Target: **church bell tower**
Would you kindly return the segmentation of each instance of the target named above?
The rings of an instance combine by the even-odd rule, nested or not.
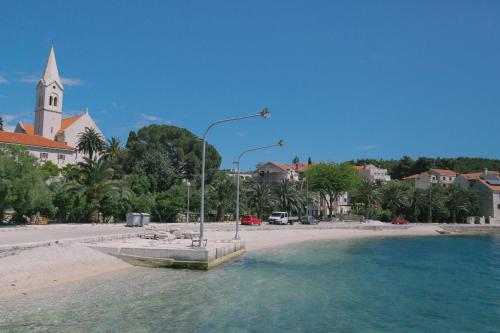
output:
[[[49,139],[54,140],[58,132],[61,128],[63,99],[63,86],[58,71],[55,57],[54,48],[52,47],[42,76],[38,83],[36,90],[35,119],[35,126],[34,131],[35,135],[43,136]]]

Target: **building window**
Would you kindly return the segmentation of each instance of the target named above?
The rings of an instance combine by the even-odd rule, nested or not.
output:
[[[56,97],[54,97],[54,106],[58,107],[57,106],[58,98]]]
[[[58,154],[58,160],[60,160],[64,161],[65,159],[65,155],[63,154]]]
[[[497,208],[500,209],[500,204],[499,205],[498,203]]]
[[[40,159],[44,160],[47,159],[48,159],[48,153],[44,152],[41,152],[40,155]]]
[[[51,135],[53,132],[53,127],[51,127]]]
[[[51,107],[53,98],[51,95],[49,98],[49,104]]]

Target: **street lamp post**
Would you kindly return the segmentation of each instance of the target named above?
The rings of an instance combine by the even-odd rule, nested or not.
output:
[[[270,113],[266,107],[257,114],[252,115],[233,118],[229,118],[221,120],[211,123],[205,131],[202,138],[203,142],[202,151],[202,163],[201,186],[201,191],[200,214],[200,241],[199,245],[200,247],[204,236],[204,221],[205,217],[204,213],[205,179],[205,166],[206,144],[206,137],[210,129],[216,125],[224,123],[229,122],[247,119],[257,117],[270,118]]]
[[[190,202],[190,188],[191,184],[188,180],[187,183],[187,202],[186,219],[186,223],[189,223],[190,217],[189,218]]]
[[[249,149],[242,152],[238,157],[237,161],[235,161],[235,162],[237,169],[237,179],[236,202],[236,221],[235,234],[234,239],[239,239],[238,231],[239,231],[240,199],[240,160],[242,156],[249,152],[274,147],[280,147],[284,145],[284,141],[280,140],[277,144],[270,145],[259,147]]]

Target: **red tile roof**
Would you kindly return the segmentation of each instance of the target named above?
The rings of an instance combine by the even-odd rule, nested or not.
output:
[[[42,136],[30,135],[22,133],[0,132],[0,143],[18,144],[23,145],[30,146],[51,148],[65,150],[75,150],[75,148],[69,146],[63,143],[48,139]]]
[[[479,177],[478,181],[488,188],[493,191],[500,191],[500,185],[493,185],[488,183],[487,181],[480,178]]]
[[[67,128],[77,121],[82,115],[76,115],[61,120],[61,128],[58,133],[62,133]],[[31,124],[22,123],[22,127],[26,130],[26,134],[33,135],[34,135],[34,126]]]
[[[269,162],[269,163],[279,168],[284,171],[293,170],[300,172],[302,172],[308,169],[310,165],[306,164],[300,163],[287,164],[283,164],[276,162],[271,162],[273,161]]]
[[[77,115],[64,119],[62,119],[61,126],[61,130],[65,130],[66,128],[70,126],[82,116],[83,115]]]
[[[269,162],[271,164],[285,171],[290,169],[287,167],[289,166],[276,162],[271,162],[273,161]]]
[[[456,172],[452,170],[442,169],[432,169],[428,172],[430,173],[439,174],[437,175],[446,176],[454,177],[456,176]]]
[[[461,174],[466,180],[475,180],[479,179],[481,175],[483,175],[484,172],[477,172],[473,173]],[[488,175],[496,177],[499,177],[500,173],[500,172],[496,171],[488,171]]]
[[[23,122],[22,126],[26,132],[26,134],[30,135],[34,135],[34,127],[33,125],[25,124]]]
[[[402,179],[411,180],[416,179],[420,174],[416,174],[406,177],[405,177]]]
[[[364,165],[360,165],[362,166],[354,166],[355,169],[359,171],[363,170],[367,167]]]

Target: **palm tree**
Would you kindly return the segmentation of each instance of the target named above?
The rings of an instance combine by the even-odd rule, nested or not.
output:
[[[77,147],[79,151],[84,153],[88,155],[90,160],[92,160],[94,156],[103,152],[105,148],[105,144],[102,135],[97,131],[93,128],[86,127],[84,132],[80,133],[78,139]]]
[[[105,148],[106,152],[106,154],[112,158],[112,159],[116,158],[119,154],[121,150],[121,146],[120,145],[121,143],[119,139],[115,137],[111,137],[108,141]]]
[[[458,185],[454,184],[447,188],[447,195],[446,206],[449,210],[451,212],[452,222],[456,224],[457,215],[461,213],[468,213],[470,208],[469,201],[469,196],[466,189]]]
[[[304,205],[304,201],[302,196],[296,184],[285,178],[274,190],[275,197],[276,199],[276,203],[281,211],[283,210],[289,213],[301,213],[303,209]]]
[[[264,212],[272,207],[273,201],[273,195],[270,187],[268,183],[262,182],[251,182],[250,186],[248,202],[249,206],[254,209],[258,217],[261,218]]]
[[[412,188],[409,193],[408,200],[409,198],[408,205],[408,214],[411,220],[415,222],[420,220],[422,213],[425,212],[428,206],[428,199],[424,191],[420,189]]]
[[[352,197],[353,201],[359,203],[363,204],[365,212],[365,217],[370,218],[375,208],[380,204],[382,195],[379,184],[375,182],[367,180],[363,180],[361,184],[355,191]]]
[[[99,210],[103,201],[107,196],[111,196],[117,194],[121,195],[120,188],[117,182],[112,179],[114,171],[109,165],[109,161],[103,157],[96,160],[85,157],[84,162],[80,162],[78,165],[80,169],[80,174],[77,180],[72,182],[68,183],[67,190],[74,191],[81,197],[85,198],[91,212],[91,220],[94,222],[99,221]]]
[[[393,218],[395,217],[405,209],[409,206],[409,193],[411,188],[409,184],[399,181],[395,180],[385,184],[382,190],[382,199],[384,206],[390,210]]]
[[[224,174],[219,174],[212,183],[209,188],[209,194],[214,206],[216,210],[216,217],[217,221],[223,221],[226,209],[234,202],[233,198],[230,194],[235,192],[235,186],[234,179]]]

